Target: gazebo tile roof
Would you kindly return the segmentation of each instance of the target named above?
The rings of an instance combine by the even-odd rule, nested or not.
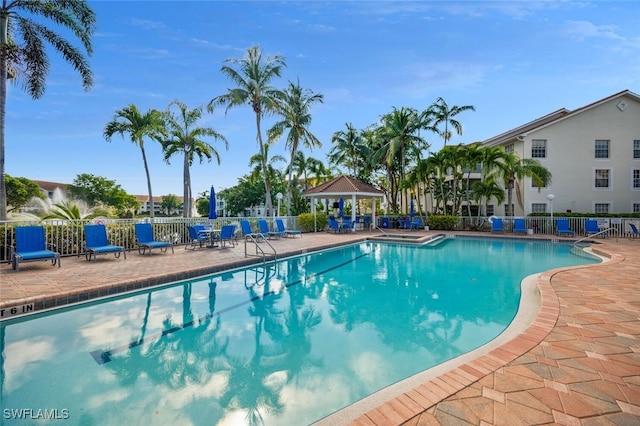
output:
[[[327,182],[321,184],[304,192],[304,196],[317,195],[325,193],[330,194],[342,193],[351,194],[384,194],[384,192],[371,185],[349,176],[341,175]]]

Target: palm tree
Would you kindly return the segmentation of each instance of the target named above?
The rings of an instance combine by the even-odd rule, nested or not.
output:
[[[471,176],[482,161],[483,156],[481,144],[478,143],[467,145],[463,145],[461,150],[463,170],[463,176],[466,175],[465,180],[465,184],[464,195],[467,208],[467,213],[470,223],[471,221]]]
[[[269,158],[269,149],[270,145],[265,145],[264,149],[264,153],[267,157],[266,161],[263,160],[263,154],[258,153],[250,157],[249,164],[253,169],[249,177],[254,181],[262,179],[267,179],[264,174],[263,164],[267,163],[267,174],[272,181],[278,176],[279,170],[273,166],[278,162],[286,162],[286,158],[280,155],[275,155]]]
[[[51,210],[47,215],[42,218],[42,220],[56,219],[71,220],[92,219],[106,213],[102,210],[98,209],[91,209],[87,214],[83,214],[78,204],[72,201],[64,201],[52,205],[57,209],[55,210]]]
[[[222,65],[221,72],[233,81],[238,87],[229,90],[226,94],[215,97],[207,104],[210,113],[216,105],[226,105],[228,111],[231,107],[243,105],[250,105],[255,114],[257,135],[256,139],[258,143],[262,159],[262,166],[265,179],[266,204],[267,216],[272,212],[271,185],[267,171],[265,145],[262,138],[261,121],[264,116],[278,110],[279,101],[283,96],[283,92],[269,85],[274,77],[280,77],[282,68],[286,65],[281,55],[269,56],[263,59],[261,47],[251,46],[243,58],[230,58],[225,61],[226,65]],[[232,65],[237,65],[239,70],[235,69]]]
[[[7,79],[23,79],[25,89],[33,99],[39,99],[44,95],[46,77],[51,66],[43,41],[48,43],[80,74],[84,89],[89,90],[93,85],[93,76],[88,63],[80,49],[72,45],[58,33],[33,17],[39,16],[68,29],[78,38],[88,56],[92,54],[91,37],[95,29],[96,16],[85,0],[9,1],[4,0],[0,5],[0,221],[7,218],[7,206],[5,172],[5,117],[7,94]]]
[[[449,168],[449,160],[446,151],[441,150],[435,153],[431,153],[426,160],[425,168],[432,173],[435,184],[438,190],[435,197],[438,203],[442,201],[442,208],[443,214],[447,214],[448,194],[445,190],[445,186],[444,184],[446,175]],[[438,213],[437,205],[434,212]]]
[[[523,209],[523,203],[519,182],[525,177],[531,177],[535,185],[539,188],[546,186],[551,182],[551,173],[535,159],[521,159],[515,154],[506,154],[498,164],[498,172],[503,179],[507,190],[507,208],[505,211],[505,216],[514,216],[512,193],[515,186],[519,205]]]
[[[366,159],[368,151],[361,136],[361,132],[354,128],[351,123],[346,123],[346,130],[341,130],[334,133],[331,140],[334,145],[328,156],[331,163],[335,165],[343,165],[352,172],[352,177],[358,177],[358,171]]]
[[[504,189],[498,184],[493,175],[489,175],[483,180],[475,182],[472,186],[471,191],[473,198],[478,204],[478,217],[482,215],[483,200],[486,200],[488,205],[490,198],[495,198],[498,204],[503,203],[505,196]]]
[[[311,123],[311,117],[310,108],[317,102],[323,103],[323,95],[319,94],[315,94],[310,90],[304,90],[300,85],[298,80],[297,84],[290,82],[288,88],[284,91],[282,99],[279,100],[279,113],[283,120],[277,121],[269,131],[269,139],[274,140],[278,138],[284,133],[285,129],[290,129],[286,139],[286,147],[291,151],[290,161],[288,169],[287,196],[287,216],[291,215],[291,205],[292,195],[291,186],[293,175],[293,166],[299,146],[301,141],[305,147],[311,149],[314,147],[321,147],[321,143],[317,137],[310,132],[308,128]]]
[[[445,100],[440,96],[429,108],[430,113],[433,117],[433,128],[437,130],[440,125],[444,124],[444,129],[437,131],[443,137],[445,147],[450,140],[452,135],[451,130],[449,130],[449,125],[455,130],[458,135],[462,135],[462,126],[460,122],[453,118],[460,113],[468,110],[475,111],[475,108],[471,105],[449,107]]]
[[[420,118],[417,111],[411,108],[407,108],[403,107],[399,109],[394,107],[392,112],[382,117],[382,125],[380,128],[380,139],[382,143],[378,151],[373,154],[372,159],[375,161],[384,161],[388,167],[392,167],[399,159],[399,174],[401,182],[405,180],[406,173],[405,172],[407,152],[411,152],[418,151],[425,143],[418,134],[421,123]],[[395,205],[396,197],[396,191],[392,190],[392,205]],[[406,190],[404,206],[409,205],[406,201]]]
[[[168,136],[162,140],[164,159],[168,164],[171,156],[179,152],[183,153],[183,217],[191,217],[192,207],[192,192],[190,174],[190,168],[196,156],[203,163],[203,157],[210,161],[213,156],[219,166],[220,158],[218,151],[211,145],[203,140],[202,137],[211,137],[215,140],[221,140],[228,150],[228,143],[225,137],[211,128],[197,127],[197,122],[202,118],[202,107],[198,107],[191,110],[182,102],[176,100],[171,102],[163,116]],[[177,107],[177,113],[170,111],[173,106]]]
[[[147,180],[149,202],[150,214],[150,218],[154,218],[154,202],[152,194],[151,180],[144,145],[144,137],[150,137],[159,141],[164,131],[164,124],[162,118],[162,114],[156,110],[149,110],[143,116],[134,104],[132,104],[115,112],[113,120],[106,125],[103,134],[106,140],[110,142],[113,135],[118,134],[124,138],[124,134],[129,134],[131,142],[139,146],[141,151]]]

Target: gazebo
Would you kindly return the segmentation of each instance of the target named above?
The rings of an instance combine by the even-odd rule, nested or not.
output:
[[[304,192],[302,196],[312,198],[312,212],[315,217],[316,211],[316,204],[313,200],[317,198],[338,200],[341,197],[346,200],[351,198],[352,204],[355,208],[358,199],[373,199],[372,212],[372,224],[376,223],[375,213],[376,209],[376,199],[385,197],[384,192],[364,182],[349,176],[341,175],[327,182],[321,184]],[[356,209],[352,208],[351,215],[352,222],[356,220]]]

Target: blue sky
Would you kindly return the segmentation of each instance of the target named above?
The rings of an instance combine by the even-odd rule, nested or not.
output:
[[[18,86],[9,86],[6,119],[6,173],[41,180],[71,183],[78,174],[88,173],[114,180],[131,194],[147,194],[141,151],[127,139],[116,136],[108,144],[102,136],[105,124],[113,119],[115,111],[133,103],[141,110],[165,109],[171,100],[179,99],[192,108],[207,103],[233,85],[219,70],[227,57],[242,57],[248,47],[259,44],[267,55],[282,54],[288,66],[274,85],[284,89],[290,79],[324,96],[324,103],[314,107],[311,129],[324,146],[304,154],[323,160],[331,147],[330,136],[350,122],[358,129],[374,124],[394,107],[426,108],[441,96],[451,105],[472,105],[477,109],[457,116],[463,125],[463,136],[453,135],[452,144],[484,140],[560,108],[575,109],[625,89],[640,93],[640,2],[563,2],[503,1],[499,2],[269,1],[90,1],[99,21],[93,41],[94,53],[89,59],[96,83],[91,91],[83,92],[79,75],[52,50],[46,94],[34,101]],[[238,178],[249,172],[248,157],[258,152],[253,112],[247,107],[236,107],[225,114],[224,108],[205,115],[199,125],[213,128],[229,140],[228,152],[220,143],[211,142],[220,151],[221,163],[195,163],[191,170],[194,195],[215,185],[217,191],[236,184]],[[163,162],[159,144],[145,141],[154,195],[182,194],[182,161],[176,156],[170,166]],[[427,135],[435,152],[443,145],[437,135]],[[270,152],[284,154],[284,141],[279,142]],[[274,118],[266,118],[263,124],[267,129]]]

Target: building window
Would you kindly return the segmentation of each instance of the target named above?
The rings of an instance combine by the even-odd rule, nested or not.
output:
[[[609,188],[610,186],[610,170],[606,169],[596,169],[595,172],[595,188]]]
[[[514,152],[514,145],[513,143],[505,146],[504,149],[507,154],[513,154]]]
[[[633,203],[632,210],[633,213],[640,213],[640,203]]]
[[[494,214],[495,209],[493,204],[490,204],[486,206],[486,216],[493,216]]]
[[[546,188],[546,186],[542,186],[538,187],[538,185],[536,183],[535,179],[531,178],[530,181],[531,179],[531,188],[537,188],[535,189],[542,188]]]
[[[640,159],[640,140],[634,140],[633,143],[633,158],[636,159]]]
[[[595,143],[595,158],[598,159],[608,159],[609,157],[609,140],[596,140]]]
[[[609,213],[609,204],[607,203],[595,203],[594,210],[595,213]]]
[[[535,139],[533,140],[532,141],[532,146],[531,157],[534,158],[546,158],[546,140]]]
[[[547,207],[546,203],[532,203],[531,208],[531,212],[534,213],[546,213],[546,207]]]
[[[634,169],[636,170],[632,170],[632,185],[633,189],[640,189],[640,169]]]
[[[513,216],[514,214],[514,204],[511,205],[511,209],[509,211],[509,207],[506,203],[504,206],[504,215],[507,216]]]

